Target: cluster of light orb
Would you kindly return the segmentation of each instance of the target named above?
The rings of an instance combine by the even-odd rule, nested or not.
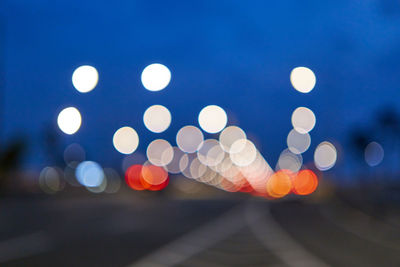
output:
[[[224,190],[233,192],[240,191],[273,198],[279,198],[291,193],[302,195],[310,194],[315,190],[318,184],[318,179],[314,172],[304,167],[302,154],[308,150],[311,145],[310,131],[315,127],[316,117],[312,110],[306,107],[299,107],[294,110],[291,117],[292,128],[287,137],[287,148],[280,154],[275,171],[270,166],[243,130],[237,126],[227,126],[228,120],[227,114],[222,107],[215,105],[208,105],[198,112],[198,127],[194,125],[183,126],[176,134],[176,146],[163,139],[156,139],[149,144],[146,150],[146,161],[139,164],[133,164],[126,169],[125,176],[127,184],[135,190],[150,190],[155,191],[163,189],[170,182],[168,173],[175,174],[181,173],[188,178],[217,187]],[[171,80],[171,71],[165,66],[157,62],[144,68],[141,75],[141,80],[143,87],[150,91],[155,92],[162,90],[167,87]],[[171,112],[164,106],[157,104],[147,107],[143,114],[143,123],[148,130],[154,133],[162,133],[168,129],[172,120]],[[104,183],[105,172],[98,163],[91,161],[82,161],[75,167],[75,174],[78,182],[88,188],[97,188]],[[115,149],[122,154],[129,155],[135,152],[139,144],[139,135],[132,127],[125,125],[115,131],[112,140]],[[88,93],[96,87],[99,77],[97,70],[91,66],[81,66],[75,70],[72,76],[73,85],[80,93]],[[310,93],[316,85],[316,77],[312,70],[305,67],[297,67],[292,70],[290,77],[291,84],[298,91],[302,93]],[[333,167],[337,158],[337,152],[333,144],[325,141],[317,146],[314,153],[314,164],[319,170],[324,171]],[[67,134],[75,134],[79,129],[83,120],[77,107],[67,107],[59,113],[57,120],[60,129]],[[219,134],[219,139],[205,139],[205,134]]]
[[[71,143],[64,151],[64,159],[66,166],[64,170],[60,169],[59,167],[49,166],[43,168],[39,176],[39,187],[46,193],[53,194],[63,190],[66,183],[70,184],[72,186],[83,186],[89,191],[95,193],[117,193],[121,185],[121,180],[117,172],[111,168],[102,168],[98,163],[91,161],[86,161],[85,151],[83,149],[79,144]]]

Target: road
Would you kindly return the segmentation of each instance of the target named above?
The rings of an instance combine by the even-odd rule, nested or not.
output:
[[[374,218],[341,202],[333,201],[318,204],[295,201],[284,201],[274,202],[232,194],[209,199],[180,199],[163,196],[155,197],[132,195],[93,195],[69,197],[44,197],[12,198],[4,199],[0,205],[0,266],[7,266],[400,266],[400,227],[394,223]]]

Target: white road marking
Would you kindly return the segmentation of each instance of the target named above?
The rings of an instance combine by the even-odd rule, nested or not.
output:
[[[300,244],[295,240],[273,219],[268,210],[265,210],[266,205],[264,205],[260,208],[257,207],[257,203],[251,203],[246,211],[246,216],[248,224],[256,237],[265,247],[281,260],[289,266],[298,267],[325,267],[329,266],[320,259],[308,251]]]
[[[176,265],[183,262],[191,257],[208,248],[237,232],[246,225],[244,217],[237,214],[243,214],[245,206],[241,205],[240,206],[233,208],[215,220],[175,240],[143,258],[130,266],[134,267],[138,266],[155,267],[175,266]]]
[[[250,201],[235,208],[215,220],[200,228],[181,237],[144,257],[130,266],[133,267],[141,266],[152,267],[159,267],[174,266],[183,262],[232,235],[236,233],[246,226],[250,227],[256,237],[265,247],[269,251],[278,257],[281,261],[289,266],[320,267],[327,267],[328,265],[308,251],[298,243],[269,215],[268,208],[264,202],[262,206]]]

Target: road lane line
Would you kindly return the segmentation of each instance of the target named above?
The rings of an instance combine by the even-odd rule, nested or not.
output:
[[[264,204],[260,206],[253,202],[250,202],[246,210],[246,216],[248,224],[256,237],[264,246],[281,260],[289,266],[298,267],[327,267],[328,265],[316,256],[311,253],[289,235],[270,214],[269,207]]]
[[[142,266],[151,267],[157,267],[174,266],[185,261],[191,257],[208,248],[237,232],[246,225],[246,221],[242,215],[244,211],[245,205],[242,204],[233,208],[218,218],[183,236],[153,252],[129,266],[132,267]]]

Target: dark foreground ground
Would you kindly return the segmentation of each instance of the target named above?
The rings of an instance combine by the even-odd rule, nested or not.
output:
[[[9,197],[0,201],[0,266],[400,266],[400,216],[394,208],[380,216],[335,197],[318,203],[293,200],[273,202],[235,194],[224,194],[216,198],[198,199],[179,199],[166,196],[150,197],[151,196],[132,194],[63,196]]]

